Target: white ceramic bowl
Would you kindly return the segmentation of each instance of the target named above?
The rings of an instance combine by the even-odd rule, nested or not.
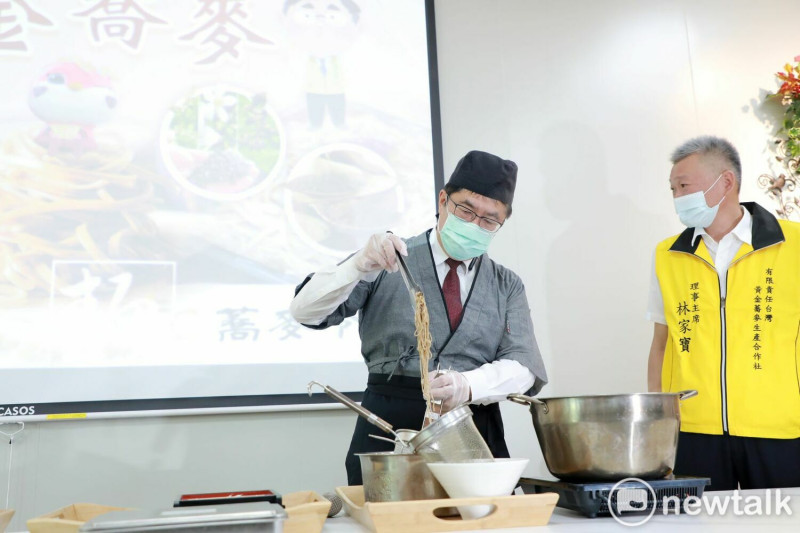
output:
[[[511,495],[529,461],[527,458],[500,458],[490,461],[481,461],[458,463],[427,463],[427,465],[451,498],[504,496]],[[493,505],[481,505],[479,506],[458,506],[459,511],[464,519],[480,518],[490,513]]]

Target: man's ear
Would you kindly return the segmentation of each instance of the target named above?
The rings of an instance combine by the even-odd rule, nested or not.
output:
[[[437,218],[439,213],[439,212],[446,207],[447,195],[447,194],[444,189],[441,189],[438,196],[437,211]]]
[[[726,190],[729,191],[734,190],[738,192],[738,184],[735,173],[729,169],[723,173],[723,179],[726,184]]]

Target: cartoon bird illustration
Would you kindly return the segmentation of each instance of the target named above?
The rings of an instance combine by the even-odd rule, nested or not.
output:
[[[48,125],[37,137],[36,141],[51,153],[73,153],[79,156],[86,151],[96,148],[93,132],[94,126],[108,120],[117,104],[117,99],[111,86],[111,79],[89,68],[73,62],[61,62],[48,69],[45,73],[33,86],[28,97],[28,104],[33,113]]]

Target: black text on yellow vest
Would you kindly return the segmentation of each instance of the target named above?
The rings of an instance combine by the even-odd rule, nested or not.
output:
[[[719,278],[707,249],[700,238],[692,242],[693,229],[659,243],[656,252],[656,272],[664,299],[664,310],[669,332],[662,371],[662,389],[666,391],[698,389],[698,397],[681,404],[681,431],[769,438],[800,438],[800,374],[797,369],[800,344],[800,224],[776,219],[757,204],[742,204],[753,214],[753,245],[743,244],[728,268],[725,299],[720,297]]]

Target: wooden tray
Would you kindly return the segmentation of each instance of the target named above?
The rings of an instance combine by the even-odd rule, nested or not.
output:
[[[122,510],[128,510],[128,508],[116,507],[102,505],[89,503],[76,503],[31,519],[26,522],[28,529],[30,533],[77,533],[81,525],[87,521],[101,514],[113,511]]]
[[[6,528],[10,522],[13,516],[15,511],[12,509],[6,509],[4,510],[0,510],[0,533],[4,532]]]
[[[283,533],[321,533],[331,505],[329,501],[313,491],[301,491],[282,495],[282,501],[289,518],[283,524]]]
[[[378,533],[406,533],[412,531],[416,533],[519,527],[546,525],[558,500],[558,494],[552,493],[491,497],[461,498],[391,502],[365,502],[363,486],[336,487],[336,489],[350,516],[372,531]],[[448,507],[466,505],[490,505],[497,506],[489,515],[475,519],[465,520],[460,517],[448,518],[440,518],[434,515],[434,510]]]

